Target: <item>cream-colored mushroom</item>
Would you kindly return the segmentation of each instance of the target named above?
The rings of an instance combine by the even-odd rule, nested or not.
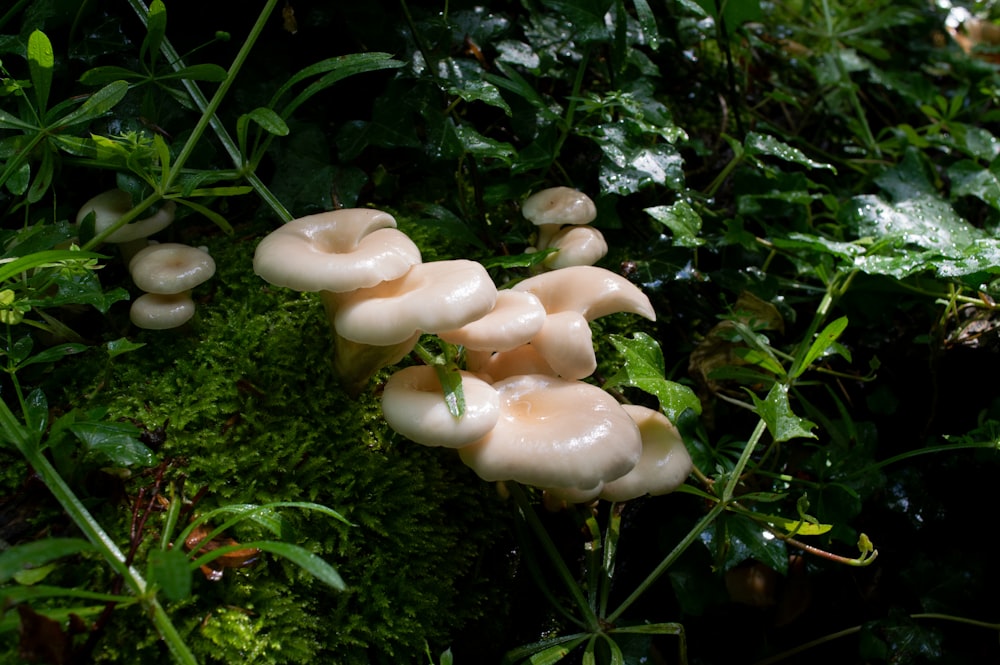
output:
[[[592,266],[608,253],[608,246],[602,233],[594,227],[584,225],[565,228],[556,233],[546,248],[559,250],[555,253],[548,255],[543,261],[542,266],[548,270],[554,270],[566,268],[572,266]]]
[[[118,245],[123,258],[127,263],[135,253],[147,244],[147,238],[169,226],[174,220],[176,205],[173,201],[165,200],[160,202],[158,209],[152,214],[146,217],[129,223],[114,231],[106,238],[106,242]],[[94,214],[94,233],[102,233],[133,208],[131,196],[122,189],[113,189],[94,196],[82,205],[76,216],[77,225],[82,224],[89,214]]]
[[[255,273],[272,284],[306,292],[326,291],[340,293],[374,286],[384,281],[399,278],[421,260],[419,249],[406,235],[396,229],[396,221],[389,213],[373,209],[355,208],[335,210],[308,216],[288,222],[265,237],[256,248],[253,265]]]
[[[196,307],[188,291],[176,294],[161,294],[147,293],[140,296],[132,303],[130,310],[130,321],[139,328],[154,330],[162,330],[176,328],[185,324],[194,316]]]
[[[625,475],[638,461],[641,454],[641,439],[637,425],[610,395],[594,385],[543,375],[513,376],[493,384],[500,397],[500,415],[497,425],[480,440],[459,449],[461,459],[486,481],[511,480],[543,488],[563,488],[581,500],[588,500],[597,494],[606,482]]]
[[[546,318],[546,310],[536,296],[527,292],[505,290],[498,291],[494,308],[484,316],[457,329],[437,333],[440,338],[453,344],[458,344],[475,351],[507,351],[527,343],[541,330]]]
[[[548,313],[564,311],[576,311],[590,321],[612,313],[621,312],[634,313],[654,321],[656,316],[648,297],[635,285],[622,276],[603,268],[592,266],[572,266],[530,277],[516,284],[512,289],[532,293],[538,297]]]
[[[189,291],[212,277],[216,270],[216,263],[209,253],[202,249],[179,243],[162,243],[150,245],[137,252],[128,265],[133,281],[139,289],[149,293],[164,294],[173,294]]]
[[[642,454],[634,468],[620,478],[607,482],[599,493],[601,498],[614,501],[625,501],[647,494],[656,496],[672,492],[684,482],[693,469],[693,463],[677,428],[659,411],[636,405],[623,405],[623,408],[638,426],[642,441]]]
[[[334,320],[335,329],[342,337],[360,343],[383,346],[397,344],[422,331],[432,333],[459,328],[484,316],[494,308],[498,292],[485,268],[478,263],[468,260],[449,260],[414,265],[403,277],[365,289],[360,289],[344,295],[339,304]]]
[[[584,193],[569,187],[560,186],[542,190],[528,197],[521,206],[522,215],[538,227],[538,237],[535,243],[535,248],[542,250],[547,248],[552,237],[565,225],[575,225],[588,224],[596,218],[597,211],[594,202]]]
[[[458,448],[477,440],[493,429],[499,418],[499,394],[490,384],[470,372],[460,372],[465,405],[462,417],[457,418],[450,412],[435,368],[425,365],[404,368],[394,373],[385,384],[382,397],[382,411],[388,425],[398,433],[415,442],[425,445]]]

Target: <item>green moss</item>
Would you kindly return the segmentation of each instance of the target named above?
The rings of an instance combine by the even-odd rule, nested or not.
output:
[[[261,503],[275,501],[316,501],[341,512],[354,526],[311,514],[289,512],[289,539],[317,553],[335,566],[350,587],[345,593],[333,592],[284,560],[268,557],[255,567],[227,572],[222,583],[195,580],[196,599],[176,609],[176,616],[198,656],[208,662],[284,663],[289,662],[411,662],[423,659],[425,641],[443,650],[466,625],[481,619],[485,608],[503,607],[503,593],[476,566],[482,554],[504,532],[506,511],[492,491],[445,449],[429,449],[395,438],[383,422],[373,390],[353,400],[340,389],[329,367],[330,334],[318,298],[269,286],[251,273],[252,244],[224,240],[210,248],[221,268],[191,330],[180,332],[142,332],[133,337],[147,345],[116,360],[109,379],[92,401],[110,407],[110,418],[128,418],[150,429],[164,426],[167,436],[159,455],[183,461],[188,493],[207,486],[200,510],[226,503]],[[118,623],[129,630],[110,633],[104,641],[107,659],[114,660],[143,628],[131,619]],[[67,379],[66,402],[97,388],[80,381],[85,365],[80,361],[75,382]],[[125,527],[125,512],[120,509],[115,518]],[[256,534],[230,534],[243,540]]]

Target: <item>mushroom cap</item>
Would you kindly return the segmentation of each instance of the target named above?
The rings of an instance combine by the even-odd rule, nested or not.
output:
[[[205,250],[179,243],[163,243],[149,245],[135,254],[129,263],[129,270],[138,289],[151,293],[169,295],[188,291],[208,280],[215,274],[216,266],[213,258]]]
[[[133,207],[130,195],[122,189],[114,189],[102,193],[90,199],[82,205],[76,217],[76,223],[81,224],[90,211],[95,213],[95,231],[99,233],[108,228]],[[176,204],[169,200],[162,203],[156,213],[148,217],[134,221],[113,232],[105,241],[113,243],[124,243],[147,237],[167,227],[174,219]]]
[[[255,273],[271,284],[309,292],[319,291],[346,292],[374,286],[384,281],[400,278],[413,265],[421,262],[419,249],[405,234],[397,230],[395,219],[388,213],[374,209],[356,208],[334,210],[292,220],[270,233],[257,246],[253,263]]]
[[[528,342],[543,326],[546,316],[545,309],[537,297],[530,293],[507,290],[498,291],[494,308],[484,316],[457,329],[437,333],[440,338],[450,343],[462,345],[468,349],[480,351],[508,351]]]
[[[573,224],[571,225],[588,224],[596,218],[597,213],[594,201],[584,193],[569,187],[561,186],[542,190],[528,197],[522,205],[521,210],[523,216],[537,226],[555,224],[560,225]]]
[[[386,382],[382,397],[382,410],[386,421],[393,430],[413,441],[424,445],[457,448],[475,441],[493,429],[499,418],[499,394],[490,384],[469,372],[461,372],[465,408],[461,418],[454,417],[448,409],[436,369],[430,366],[422,365],[405,368],[394,373]]]
[[[626,501],[646,494],[659,495],[670,493],[683,483],[692,471],[693,463],[677,428],[659,411],[636,405],[622,405],[624,409],[638,426],[642,441],[642,453],[638,462],[632,470],[620,478],[607,482],[599,493],[601,498],[614,501]]]
[[[588,322],[580,313],[570,310],[548,314],[541,330],[531,341],[530,346],[536,349],[541,356],[557,375],[569,380],[578,380],[589,376],[596,370],[597,362],[592,339],[592,332]]]
[[[532,374],[542,374],[553,376],[557,374],[532,344],[526,344],[511,350],[493,353],[472,351],[466,353],[467,368],[479,374],[488,376],[495,382],[514,376]]]
[[[130,309],[130,321],[139,328],[154,330],[161,330],[179,327],[191,319],[195,313],[195,305],[188,293],[172,294],[162,294],[146,293],[136,299]]]
[[[458,328],[483,316],[493,309],[497,296],[497,290],[485,268],[477,262],[466,260],[449,260],[414,265],[400,278],[346,294],[339,301],[334,320],[336,332],[344,338],[357,342],[385,347],[407,340],[419,331],[432,333]]]
[[[545,268],[551,270],[566,268],[571,266],[592,265],[596,263],[608,253],[608,246],[601,232],[592,226],[583,225],[564,228],[555,234],[544,249],[557,249],[557,252],[546,257],[542,263]]]
[[[461,459],[486,481],[511,480],[539,487],[587,491],[628,472],[639,460],[642,446],[638,426],[608,393],[593,385],[544,375],[512,376],[493,385],[500,395],[500,416],[496,427],[478,441],[459,449]]]
[[[524,280],[514,286],[513,290],[530,292],[538,297],[549,314],[565,311],[576,311],[590,321],[615,312],[628,312],[637,314],[651,320],[656,320],[655,312],[647,296],[635,285],[620,275],[606,269],[594,266],[572,266],[537,275]]]

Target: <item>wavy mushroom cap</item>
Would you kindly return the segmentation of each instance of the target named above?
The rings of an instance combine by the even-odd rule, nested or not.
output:
[[[525,344],[514,349],[495,353],[471,351],[466,353],[467,366],[470,371],[490,377],[492,381],[496,382],[514,376],[537,374],[554,376],[558,374],[531,344]]]
[[[137,287],[146,292],[158,294],[175,294],[188,291],[210,279],[215,274],[216,266],[214,259],[205,250],[179,243],[162,243],[150,245],[136,253],[129,263],[129,270]]]
[[[684,482],[693,469],[692,460],[676,427],[661,412],[636,405],[623,405],[623,408],[636,423],[640,431],[642,442],[642,454],[634,468],[622,477],[606,483],[600,493],[601,498],[614,501],[625,501],[647,494],[660,495],[672,492]]]
[[[386,421],[394,431],[421,445],[458,448],[477,440],[493,429],[499,419],[499,393],[486,382],[470,372],[461,372],[465,408],[461,418],[454,417],[448,408],[436,370],[431,366],[422,365],[405,368],[394,373],[385,384],[382,397],[382,410]]]
[[[594,220],[597,214],[596,207],[592,199],[578,190],[568,187],[561,186],[541,190],[528,197],[522,205],[521,210],[523,216],[536,225],[546,225],[587,224]]]
[[[485,268],[476,262],[465,259],[416,264],[402,277],[344,295],[339,302],[334,318],[334,325],[338,334],[351,341],[378,346],[387,346],[407,340],[419,331],[432,333],[459,328],[484,316],[493,309],[497,296],[497,290]]]
[[[196,308],[188,293],[172,294],[162,294],[146,293],[136,299],[130,309],[130,321],[139,328],[154,330],[162,330],[180,327],[194,316]]]
[[[619,403],[595,385],[543,375],[513,376],[493,384],[500,396],[500,415],[497,425],[479,441],[459,449],[460,459],[486,481],[511,480],[543,488],[565,488],[567,493],[576,490],[587,492],[610,480],[623,476],[639,461],[642,445],[638,428]]]
[[[578,380],[589,376],[596,370],[597,364],[596,355],[593,345],[591,328],[583,315],[571,310],[553,313],[548,315],[540,332],[529,343],[547,363],[556,374],[568,380]]]
[[[345,292],[372,287],[383,281],[397,279],[421,261],[419,249],[408,236],[396,229],[396,220],[390,215],[380,210],[357,208],[335,210],[308,216],[288,222],[265,237],[256,248],[253,264],[255,273],[271,284],[306,292],[322,291]]]
[[[655,312],[647,296],[635,285],[622,276],[603,268],[592,266],[573,266],[536,275],[514,285],[513,290],[530,292],[537,296],[549,314],[566,311],[576,311],[590,321],[615,312],[627,312],[636,314],[655,321]]]
[[[530,293],[507,290],[502,290],[497,293],[496,301],[493,309],[483,317],[454,330],[439,332],[438,336],[449,343],[461,345],[471,350],[480,351],[507,351],[525,344],[541,330],[546,318],[546,311],[537,297]]]
[[[82,205],[75,219],[79,226],[91,211],[95,216],[95,233],[101,233],[133,208],[130,195],[123,190],[113,189],[97,195]],[[112,243],[125,243],[145,238],[164,229],[173,222],[176,208],[174,201],[163,201],[157,211],[148,217],[131,222],[113,232],[105,241]]]
[[[575,266],[590,266],[596,263],[608,253],[608,245],[599,229],[589,226],[573,226],[559,230],[543,249],[557,249],[557,252],[546,257],[543,261],[543,266],[548,270],[555,270]]]

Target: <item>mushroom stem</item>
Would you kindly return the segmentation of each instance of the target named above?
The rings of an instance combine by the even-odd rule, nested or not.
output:
[[[338,334],[334,322],[343,294],[327,291],[319,291],[334,341],[333,358],[333,368],[340,379],[346,392],[353,397],[357,397],[364,389],[372,375],[380,369],[398,362],[412,350],[420,336],[419,332],[411,338],[403,342],[387,346],[379,346],[351,341]]]

